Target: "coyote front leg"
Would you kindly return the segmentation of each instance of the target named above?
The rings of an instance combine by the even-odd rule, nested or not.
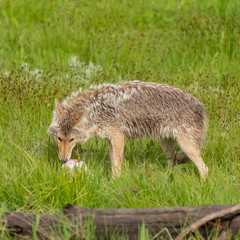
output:
[[[109,151],[111,160],[112,170],[112,178],[114,179],[119,176],[120,176],[122,163],[123,159],[124,143],[124,135],[122,132],[118,131],[114,131],[114,134],[112,134],[110,139],[109,142]]]

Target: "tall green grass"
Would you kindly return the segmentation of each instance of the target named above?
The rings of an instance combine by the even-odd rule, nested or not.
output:
[[[68,203],[94,208],[111,208],[185,206],[211,204],[233,204],[239,202],[240,196],[240,156],[240,73],[239,69],[240,61],[239,41],[240,37],[240,6],[237,0],[227,1],[222,0],[208,1],[189,0],[151,1],[140,0],[134,1],[62,1],[33,1],[14,0],[0,2],[0,157],[0,198],[3,211],[9,210],[39,213],[51,213]],[[115,181],[111,181],[110,163],[107,144],[102,140],[92,140],[74,150],[73,157],[86,162],[89,170],[89,174],[77,172],[73,175],[62,170],[58,159],[57,144],[47,134],[46,130],[51,121],[55,97],[61,100],[80,87],[86,88],[93,84],[104,82],[121,82],[135,79],[169,84],[182,88],[200,99],[206,106],[209,120],[207,140],[201,155],[209,168],[209,177],[206,183],[201,182],[195,167],[191,162],[167,169],[166,160],[157,142],[145,139],[127,142],[125,148],[125,160],[121,177]]]

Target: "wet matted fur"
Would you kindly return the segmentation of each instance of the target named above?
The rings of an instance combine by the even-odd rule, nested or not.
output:
[[[53,120],[48,129],[48,133],[58,141],[60,159],[65,161],[70,158],[72,150],[76,143],[84,144],[89,138],[98,137],[107,139],[109,143],[112,166],[112,172],[114,177],[120,174],[123,157],[124,142],[127,137],[132,139],[146,137],[158,140],[168,160],[169,166],[180,160],[187,157],[196,165],[202,178],[206,179],[208,172],[208,168],[204,163],[200,155],[201,148],[204,143],[206,135],[206,113],[204,105],[196,98],[183,90],[160,83],[134,81],[119,84],[104,84],[97,87],[92,87],[85,91],[80,90],[74,93],[60,104],[56,99],[55,103],[56,107],[53,116]],[[177,143],[183,151],[177,153],[175,149]]]

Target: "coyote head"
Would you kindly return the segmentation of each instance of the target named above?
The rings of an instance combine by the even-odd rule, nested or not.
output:
[[[48,129],[48,133],[57,140],[59,149],[59,156],[60,160],[66,162],[71,156],[72,150],[77,142],[82,143],[86,142],[88,139],[88,132],[86,128],[85,117],[86,110],[82,110],[79,112],[74,111],[73,109],[69,109],[65,108],[59,103],[57,99],[55,99],[55,109],[52,123],[51,124]]]

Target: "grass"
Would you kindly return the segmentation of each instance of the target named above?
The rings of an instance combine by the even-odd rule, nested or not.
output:
[[[62,1],[35,1],[14,0],[0,2],[0,170],[0,193],[1,211],[21,211],[33,213],[55,213],[57,209],[68,203],[93,208],[135,208],[181,206],[194,206],[208,204],[234,204],[239,202],[240,196],[240,136],[240,50],[240,5],[237,0],[228,1],[224,0],[206,1],[192,0],[146,1],[148,0],[124,1]],[[51,121],[55,97],[61,100],[80,87],[86,88],[93,84],[104,82],[111,82],[115,83],[135,79],[169,84],[182,88],[200,99],[206,106],[208,114],[208,137],[201,155],[209,168],[209,177],[207,183],[201,183],[196,168],[190,163],[179,165],[171,169],[167,169],[166,159],[157,143],[151,140],[128,141],[125,147],[125,160],[121,177],[114,182],[110,181],[110,162],[107,145],[103,140],[92,140],[74,150],[73,157],[85,161],[92,174],[77,173],[73,176],[63,171],[58,160],[57,144],[47,134],[46,130]]]

